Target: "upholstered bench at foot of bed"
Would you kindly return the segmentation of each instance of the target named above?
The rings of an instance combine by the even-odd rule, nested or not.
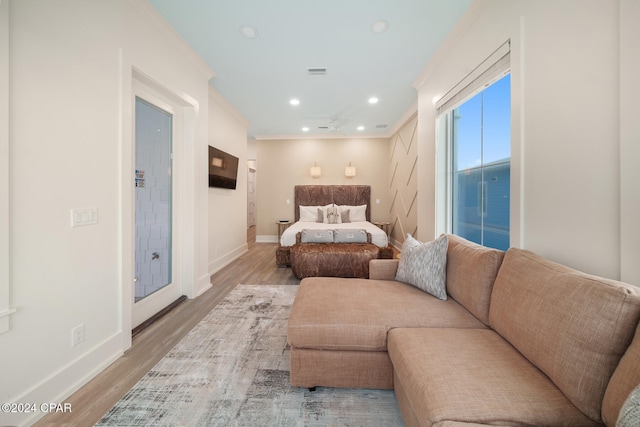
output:
[[[279,267],[290,267],[291,265],[290,254],[292,246],[278,246],[276,249],[276,265]],[[378,246],[378,259],[394,259],[394,251],[392,245],[387,246],[382,248]]]
[[[297,278],[314,277],[336,277],[369,278],[369,261],[378,258],[379,249],[376,245],[369,243],[305,243],[291,246],[290,257],[292,271]]]
[[[290,252],[291,246],[278,246],[276,249],[276,265],[279,267],[290,267]]]

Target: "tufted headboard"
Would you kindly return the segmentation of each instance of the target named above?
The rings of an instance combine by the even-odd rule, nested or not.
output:
[[[369,185],[299,185],[294,187],[294,215],[295,221],[299,221],[299,206],[322,206],[330,204],[358,206],[366,204],[366,219],[370,222],[370,199],[371,189]]]

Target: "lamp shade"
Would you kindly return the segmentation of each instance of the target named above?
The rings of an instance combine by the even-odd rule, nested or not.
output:
[[[345,167],[345,176],[348,177],[355,177],[356,175],[356,167],[351,165],[351,163],[350,161],[349,166]]]
[[[315,165],[310,168],[310,173],[311,177],[315,178],[319,178],[321,175],[321,168],[314,164]]]

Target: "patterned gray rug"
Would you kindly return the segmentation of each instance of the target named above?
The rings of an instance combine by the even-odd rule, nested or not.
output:
[[[101,426],[290,426],[403,426],[402,420],[393,391],[375,390],[317,388],[314,392],[289,386],[289,352],[286,335],[288,315],[298,287],[290,285],[239,285],[219,304],[106,414],[96,425]]]

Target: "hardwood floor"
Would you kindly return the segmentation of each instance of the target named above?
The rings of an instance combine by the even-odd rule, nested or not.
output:
[[[249,251],[211,277],[212,288],[198,298],[183,302],[139,334],[134,338],[132,347],[120,358],[70,397],[64,400],[72,406],[72,413],[49,414],[36,423],[35,426],[92,426],[123,396],[214,307],[238,284],[299,284],[300,280],[296,279],[290,268],[278,268],[275,264],[276,243],[255,243],[255,230],[249,229],[248,234]]]

